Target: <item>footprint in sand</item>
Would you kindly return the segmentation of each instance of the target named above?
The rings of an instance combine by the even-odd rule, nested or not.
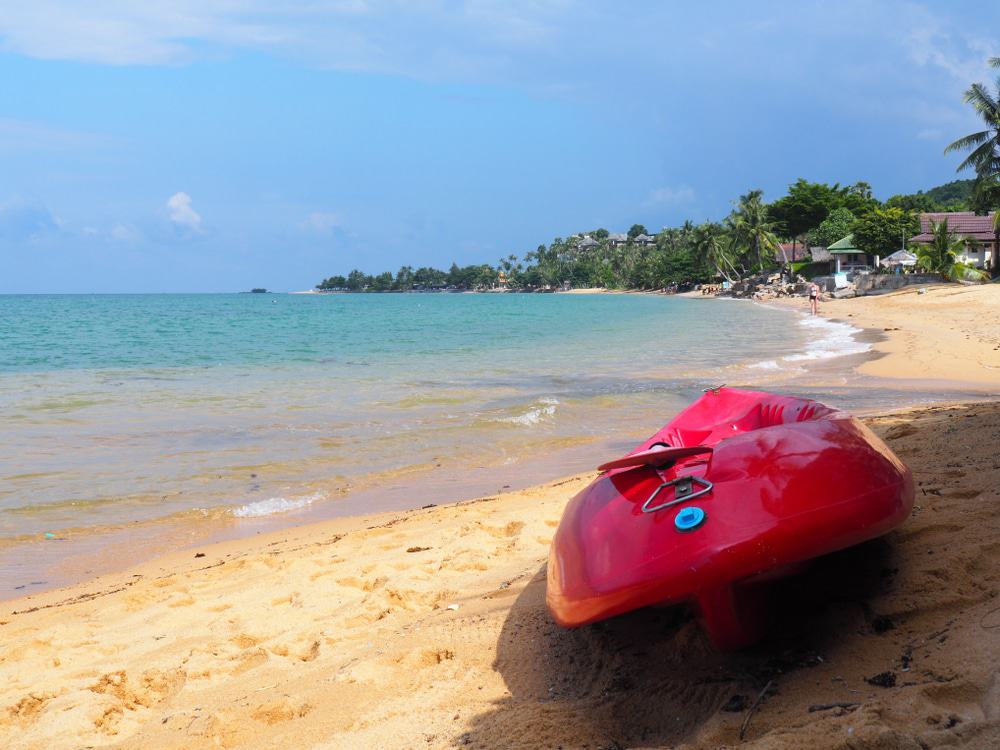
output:
[[[293,720],[307,715],[313,707],[307,703],[295,704],[287,698],[277,702],[259,705],[251,714],[252,718],[268,725],[272,725]]]

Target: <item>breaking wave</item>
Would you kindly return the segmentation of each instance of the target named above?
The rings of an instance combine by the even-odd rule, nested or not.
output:
[[[554,415],[560,402],[556,398],[544,397],[539,399],[524,413],[517,415],[498,418],[494,421],[527,426],[538,424],[548,417]]]
[[[288,499],[283,497],[275,497],[246,504],[232,509],[231,515],[238,518],[254,518],[268,516],[298,510],[309,506],[314,502],[326,498],[320,492],[315,494]]]

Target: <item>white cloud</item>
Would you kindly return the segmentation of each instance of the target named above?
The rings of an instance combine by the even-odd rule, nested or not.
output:
[[[337,69],[402,74],[416,77],[461,71],[450,66],[460,65],[483,71],[509,62],[514,51],[525,47],[544,48],[561,29],[573,0],[464,0],[459,3],[351,0],[292,0],[278,4],[267,0],[144,0],[100,0],[84,4],[73,0],[35,0],[30,3],[8,3],[0,16],[0,49],[37,58],[71,60],[118,65],[149,64],[183,64],[206,54],[236,50],[279,51]]]
[[[57,231],[62,228],[63,222],[56,216],[43,204],[29,202],[19,199],[16,199],[0,204],[0,240],[25,241],[32,241],[37,240],[47,233]]]
[[[300,225],[300,228],[320,234],[330,234],[336,229],[340,228],[342,223],[340,215],[333,212],[312,212],[307,217]]]
[[[112,239],[123,242],[129,242],[138,239],[138,232],[134,229],[119,223],[112,227],[109,233]]]
[[[946,17],[939,16],[928,7],[910,6],[908,14],[908,26],[906,34],[907,47],[911,60],[921,66],[935,67],[944,71],[960,84],[966,86],[974,82],[990,81],[994,77],[987,64],[987,59],[1000,53],[1000,46],[994,40],[978,36],[964,27],[956,30],[953,24],[949,24]]]
[[[201,233],[202,217],[191,207],[192,199],[186,192],[177,192],[167,200],[166,205],[169,211],[169,218],[177,227],[196,233]]]
[[[647,196],[643,202],[643,206],[672,205],[688,203],[694,200],[695,192],[693,188],[684,185],[674,187],[666,186],[653,189]]]

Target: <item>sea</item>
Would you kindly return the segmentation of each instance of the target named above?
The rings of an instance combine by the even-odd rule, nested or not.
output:
[[[169,550],[310,520],[419,506],[502,492],[581,471],[626,451],[711,386],[725,384],[784,389],[849,409],[872,410],[914,400],[910,394],[860,386],[844,373],[809,378],[810,367],[839,358],[864,356],[872,344],[853,326],[748,302],[635,294],[225,294],[0,296],[0,599],[48,588]]]

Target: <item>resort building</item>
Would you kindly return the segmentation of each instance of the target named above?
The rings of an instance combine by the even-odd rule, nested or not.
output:
[[[838,273],[865,270],[870,270],[878,261],[878,255],[873,258],[855,246],[853,240],[853,234],[851,234],[830,245],[827,249],[833,261],[833,272]]]
[[[959,255],[958,260],[978,268],[988,268],[994,253],[998,252],[996,232],[993,227],[994,214],[978,215],[972,212],[948,212],[946,213],[923,213],[920,217],[921,233],[911,238],[909,242],[927,244],[933,240],[931,222],[938,224],[945,220],[948,220],[948,232],[953,236],[963,236],[969,240],[967,247],[963,253]]]
[[[628,241],[628,236],[624,233],[612,233],[608,235],[609,245],[614,248],[624,246]]]

